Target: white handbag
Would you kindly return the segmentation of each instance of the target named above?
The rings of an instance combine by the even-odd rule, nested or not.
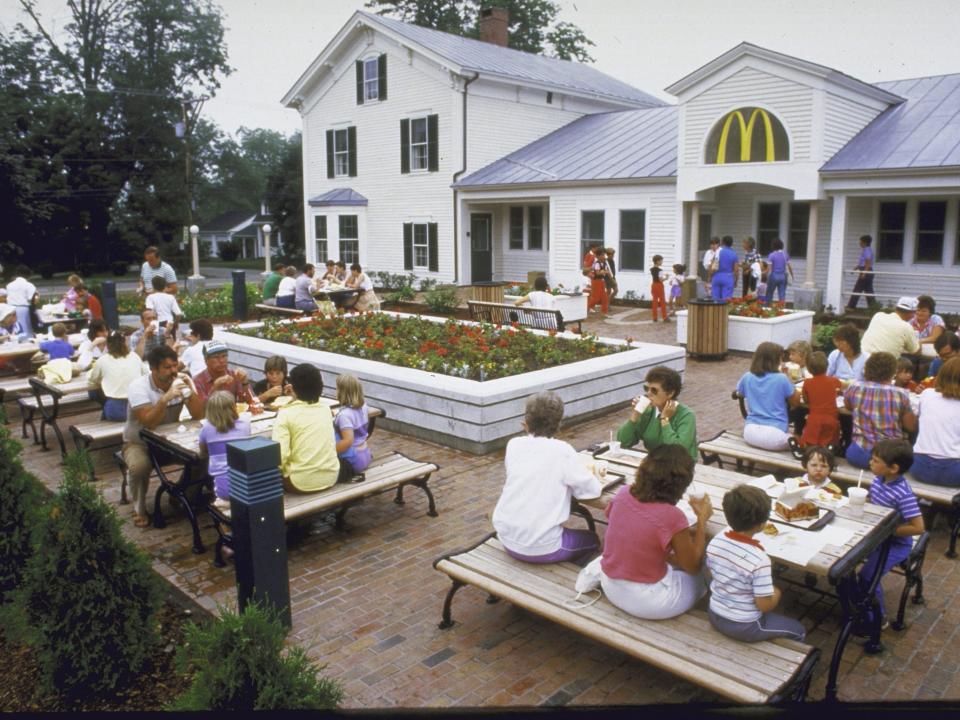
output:
[[[576,597],[565,603],[568,607],[579,608],[589,607],[602,597],[602,591],[600,587],[602,574],[601,565],[602,556],[598,556],[580,570],[575,585]],[[584,594],[596,592],[596,595],[587,603],[581,603],[580,599]]]

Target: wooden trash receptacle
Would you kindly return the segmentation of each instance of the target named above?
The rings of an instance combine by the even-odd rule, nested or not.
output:
[[[728,348],[728,305],[724,302],[717,302],[707,299],[694,299],[687,303],[688,316],[687,335],[687,351],[690,356],[699,359],[722,359],[726,356]]]
[[[696,277],[686,277],[681,286],[681,301],[685,304],[697,297],[697,283],[698,281]]]
[[[504,290],[506,283],[492,281],[473,283],[470,287],[470,300],[485,302],[500,303],[504,303]]]

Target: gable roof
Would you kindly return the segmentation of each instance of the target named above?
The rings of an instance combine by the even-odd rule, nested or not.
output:
[[[368,202],[367,198],[350,188],[337,188],[309,199],[308,203],[311,207],[334,206],[366,206]]]
[[[200,233],[220,233],[230,231],[245,225],[253,220],[257,215],[257,211],[243,210],[236,210],[234,211],[228,211],[211,220],[211,221],[200,226]]]
[[[630,179],[670,178],[677,174],[678,110],[674,105],[655,108],[596,114],[584,116],[540,139],[468,175],[453,186],[459,188],[521,184]]]
[[[820,169],[825,172],[928,168],[960,166],[960,73],[889,82],[878,83],[879,86],[906,98],[905,102],[883,112],[855,136]]]
[[[743,56],[749,55],[813,75],[817,76],[861,94],[889,104],[899,103],[903,100],[898,95],[883,88],[880,84],[872,85],[832,68],[772,50],[746,42],[742,42],[733,48],[690,73],[666,88],[666,91],[674,95],[679,95],[709,76]]]
[[[634,106],[653,107],[666,104],[657,98],[585,64],[538,55],[503,47],[482,41],[410,24],[358,10],[281,100],[284,105],[291,106],[295,104],[296,98],[322,68],[324,63],[354,27],[362,24],[382,32],[405,44],[411,44],[450,65],[450,69],[461,75],[476,73],[493,78],[499,78],[564,92],[573,95],[602,99]]]

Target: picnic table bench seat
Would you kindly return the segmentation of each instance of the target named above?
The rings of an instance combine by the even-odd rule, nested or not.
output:
[[[31,392],[31,388],[28,375],[27,376],[13,377],[0,380],[0,405],[8,400],[14,400],[21,396]]]
[[[394,451],[369,466],[361,476],[362,480],[349,483],[338,483],[327,489],[313,493],[284,493],[284,518],[289,522],[330,510],[336,509],[335,521],[338,531],[344,528],[344,517],[348,509],[369,497],[396,489],[395,503],[404,505],[403,492],[407,484],[419,487],[427,496],[429,507],[427,514],[432,517],[438,516],[434,498],[428,484],[431,475],[439,469],[439,465],[412,459]],[[222,546],[233,547],[233,538],[229,528],[231,511],[229,507],[219,507],[211,503],[208,507],[219,536],[216,544],[214,565],[218,567],[225,565],[222,555]]]
[[[478,322],[486,322],[503,325],[509,325],[515,321],[523,326],[549,331],[554,330],[560,332],[564,331],[565,326],[561,310],[535,307],[526,304],[519,306],[509,303],[496,303],[471,300],[467,302],[471,319]]]
[[[789,450],[779,451],[766,450],[748,445],[740,433],[726,430],[698,445],[704,464],[715,463],[722,468],[723,458],[733,458],[738,470],[759,466],[801,475],[804,471],[801,463]],[[960,489],[923,483],[911,477],[908,472],[907,479],[916,496],[928,506],[947,511],[952,515],[949,549],[946,553],[948,557],[956,557],[956,546],[960,528]],[[844,457],[837,457],[837,469],[830,474],[831,479],[842,484],[856,484],[861,476],[861,469],[853,466]],[[862,483],[868,487],[873,481],[873,474],[867,470],[862,472]]]
[[[304,311],[298,309],[281,307],[274,305],[264,304],[260,303],[255,305],[255,309],[259,311],[260,314],[272,314],[291,317],[299,317],[305,315]]]
[[[529,611],[734,701],[745,703],[776,703],[791,699],[801,700],[805,697],[820,649],[787,638],[744,644],[726,637],[712,628],[704,610],[693,610],[669,620],[642,620],[619,610],[603,597],[591,605],[575,601],[575,582],[580,568],[572,563],[534,564],[517,561],[508,555],[493,534],[469,549],[439,558],[433,566],[451,578],[452,586],[444,601],[441,629],[452,627],[451,605],[454,594],[464,585],[471,585]]]
[[[27,426],[29,425],[35,444],[41,444],[43,449],[47,451],[46,428],[52,427],[60,448],[61,456],[67,453],[62,433],[58,427],[57,420],[61,415],[73,415],[99,408],[100,404],[91,399],[87,391],[66,392],[56,387],[43,382],[36,378],[29,379],[34,395],[17,399],[22,421],[22,437],[27,438]],[[35,422],[37,412],[41,415],[39,435]]]

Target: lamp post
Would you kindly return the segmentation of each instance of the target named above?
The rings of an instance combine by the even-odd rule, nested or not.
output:
[[[205,279],[200,275],[199,266],[199,252],[197,238],[198,228],[193,222],[194,205],[191,182],[192,178],[190,147],[190,136],[202,106],[207,97],[202,96],[196,99],[182,99],[180,103],[182,112],[181,121],[174,125],[176,137],[183,140],[184,148],[185,189],[187,210],[187,221],[191,237],[193,265],[193,274],[187,280],[187,291],[192,294],[204,289]]]
[[[265,238],[265,270],[263,273],[264,277],[270,275],[271,271],[271,236],[272,228],[270,224],[265,224],[261,227]]]
[[[194,294],[204,289],[205,283],[205,278],[200,274],[199,259],[199,248],[198,239],[199,227],[194,224],[189,227],[189,231],[191,239],[191,250],[192,254],[193,274],[187,280],[187,288],[189,293]]]

